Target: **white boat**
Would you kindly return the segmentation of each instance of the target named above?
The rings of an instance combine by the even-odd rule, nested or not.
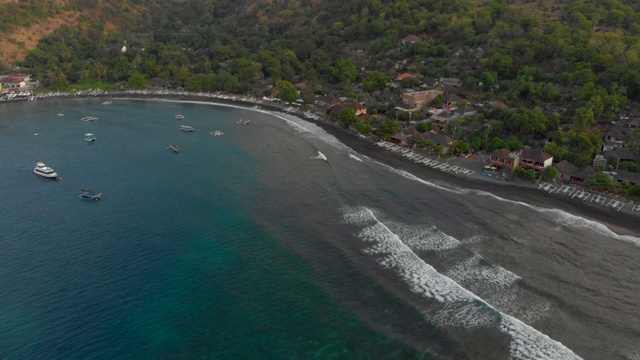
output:
[[[113,102],[109,101],[105,101],[101,103],[103,104],[101,105],[109,105]]]
[[[86,116],[82,118],[81,119],[81,120],[86,122],[93,121],[97,120],[99,118],[92,116]]]
[[[193,132],[196,130],[193,127],[185,125],[181,125],[180,130],[184,132]]]
[[[179,119],[180,120],[185,118],[184,115],[183,115],[177,114],[179,115],[175,115],[175,119]]]
[[[250,120],[246,120],[240,119],[239,120],[235,122],[238,124],[245,125],[249,124]]]
[[[62,113],[58,113],[57,116],[62,117],[64,117],[64,114]]]
[[[56,172],[51,168],[47,166],[42,162],[37,162],[37,163],[33,171],[35,174],[46,178],[57,179],[58,176]]]
[[[84,136],[83,140],[87,142],[93,142],[97,139],[96,138],[93,133],[86,133]]]
[[[221,136],[226,135],[221,131],[218,130],[210,132],[211,135],[216,136]]]

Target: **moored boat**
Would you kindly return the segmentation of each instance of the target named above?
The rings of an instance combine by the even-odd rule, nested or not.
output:
[[[81,119],[81,120],[86,122],[93,121],[97,120],[99,118],[92,116],[86,116],[82,118]]]
[[[101,199],[102,195],[102,193],[98,193],[92,190],[86,190],[82,189],[83,193],[79,195],[79,197],[88,200],[93,200],[97,201]]]
[[[96,141],[96,137],[91,133],[86,133],[84,136],[83,140],[87,142],[92,142]]]
[[[184,132],[193,132],[196,130],[193,127],[185,125],[181,125],[180,130]]]
[[[182,149],[178,146],[173,144],[169,144],[169,147],[168,145],[167,150],[171,151],[175,153],[179,153],[181,150]]]
[[[37,162],[37,163],[33,171],[36,175],[38,175],[42,177],[53,179],[57,179],[58,177],[57,173],[51,168],[47,166],[42,162]]]
[[[218,130],[210,132],[211,135],[215,136],[219,136],[226,135],[221,131]]]
[[[175,115],[175,119],[180,120],[185,118],[184,115],[177,114],[179,115]]]
[[[239,120],[235,122],[238,124],[245,125],[249,124],[250,120],[246,120],[240,119]]]

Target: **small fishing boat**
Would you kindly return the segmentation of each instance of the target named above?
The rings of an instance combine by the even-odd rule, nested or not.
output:
[[[82,189],[83,193],[79,195],[79,197],[88,200],[93,200],[97,201],[101,199],[102,195],[102,193],[98,193],[92,190],[90,190]]]
[[[175,153],[179,153],[181,150],[182,149],[178,146],[173,144],[169,144],[169,147],[168,145],[167,150],[171,151]]]
[[[45,178],[53,179],[57,179],[58,177],[57,173],[51,168],[47,166],[42,162],[37,162],[37,163],[33,171],[35,174]]]
[[[184,119],[185,118],[184,115],[183,115],[177,114],[179,115],[175,115],[175,119],[180,120]]]
[[[180,131],[187,132],[193,132],[196,130],[193,127],[185,125],[181,125],[180,130]]]
[[[97,120],[99,118],[92,116],[86,116],[82,118],[81,119],[81,120],[86,122],[93,121]]]
[[[84,136],[83,140],[87,142],[92,142],[96,141],[96,137],[91,133],[85,133]]]
[[[62,117],[64,117],[64,114],[62,113],[58,113],[57,116]]]
[[[246,120],[240,119],[239,120],[235,122],[238,124],[245,125],[249,124],[250,120]]]
[[[112,101],[106,101],[102,102],[102,105],[108,105],[112,104]]]
[[[218,130],[210,132],[211,135],[214,136],[221,136],[226,135],[221,131]]]

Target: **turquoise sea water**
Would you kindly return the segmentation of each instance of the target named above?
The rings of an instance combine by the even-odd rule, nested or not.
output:
[[[0,358],[15,359],[158,359],[416,359],[637,359],[640,332],[639,238],[618,236],[599,224],[558,210],[507,200],[495,194],[469,190],[399,171],[356,153],[314,125],[287,115],[192,103],[114,99],[112,105],[101,105],[102,99],[92,98],[0,104]],[[62,180],[50,181],[31,173],[38,160],[56,169]],[[99,203],[78,198],[82,188],[104,193]],[[174,155],[165,148],[171,143],[181,146],[183,152]],[[98,140],[90,145],[81,139],[90,131]],[[195,127],[194,134],[178,131],[181,124]],[[236,125],[237,118],[251,119],[250,125]],[[98,116],[95,122],[81,122],[83,116]],[[227,135],[215,137],[208,132],[221,129]]]
[[[268,191],[257,178],[256,159],[233,143],[233,137],[246,136],[235,122],[237,115],[229,109],[153,102],[118,102],[106,107],[96,99],[55,101],[0,107],[2,164],[0,282],[0,358],[57,358],[61,359],[114,358],[320,359],[333,358],[422,358],[417,350],[373,331],[323,290],[319,272],[278,242],[284,236],[309,236],[266,227],[261,201],[271,201]],[[30,172],[36,161],[43,161],[54,168],[63,179],[57,182],[39,178]],[[81,189],[90,188],[105,194],[103,200],[95,203],[77,198]],[[189,124],[197,129],[192,135],[178,132],[179,124]],[[179,155],[168,152],[165,148],[171,142],[185,149]],[[81,140],[84,133],[93,132],[98,140],[90,145]],[[228,135],[214,138],[208,132],[221,129]],[[97,122],[81,122],[81,116],[98,116]],[[173,114],[185,114],[186,121],[176,121]]]

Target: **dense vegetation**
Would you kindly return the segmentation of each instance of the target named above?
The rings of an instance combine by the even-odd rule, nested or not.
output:
[[[289,1],[162,0],[150,1],[127,1],[136,10],[136,18],[109,35],[99,22],[73,29],[64,28],[42,41],[24,62],[51,89],[65,89],[72,85],[93,86],[104,83],[143,88],[154,77],[166,79],[174,86],[194,90],[245,93],[251,91],[292,100],[299,96],[291,84],[304,80],[311,92],[333,94],[367,102],[368,113],[406,120],[408,116],[395,110],[400,97],[391,95],[386,83],[400,72],[410,72],[417,77],[401,80],[402,87],[419,86],[424,77],[458,77],[463,81],[468,103],[500,99],[511,106],[506,110],[482,108],[477,115],[456,121],[445,131],[476,149],[517,148],[540,141],[548,130],[558,130],[555,140],[544,149],[559,160],[566,159],[579,166],[586,164],[601,148],[604,131],[621,109],[640,99],[640,15],[637,3],[623,0],[573,0],[556,3],[541,1],[513,4],[504,0],[403,1],[358,0],[341,2],[311,0]],[[363,132],[371,131],[371,123],[356,120],[349,114],[338,120]],[[105,7],[104,2],[97,0],[75,0],[75,7]],[[400,39],[410,34],[420,35],[425,41],[402,47]],[[108,20],[123,16],[113,6],[102,13]],[[394,129],[396,125],[386,124],[378,130]],[[414,119],[425,115],[417,112]]]

